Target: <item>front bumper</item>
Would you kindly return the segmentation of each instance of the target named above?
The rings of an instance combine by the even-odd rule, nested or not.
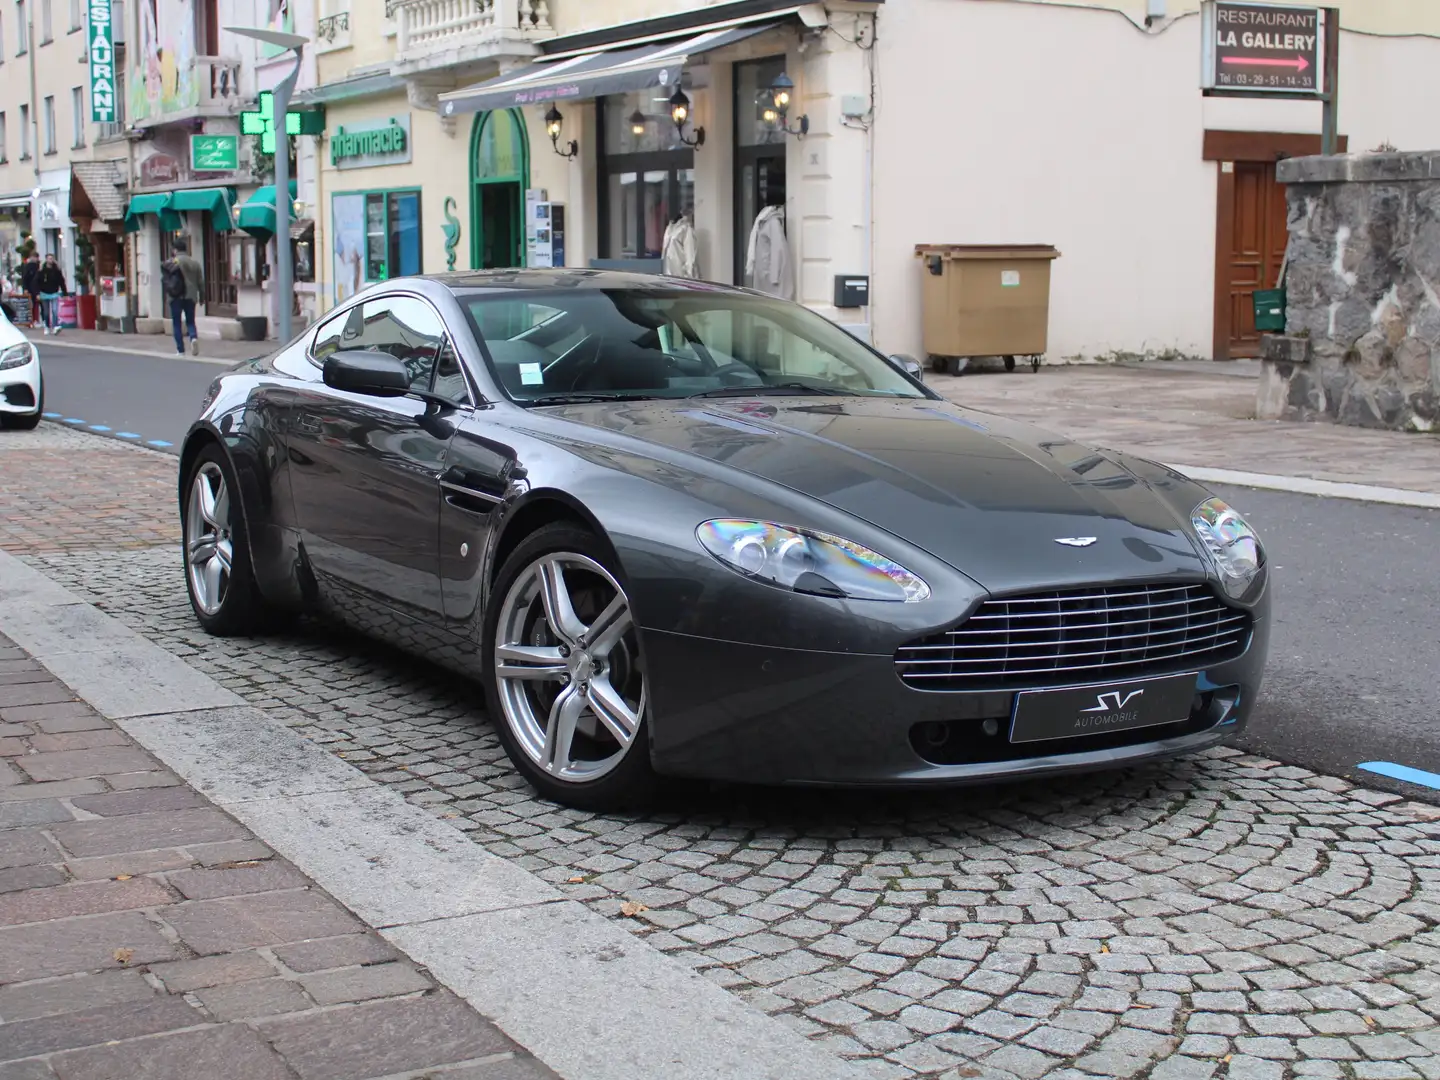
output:
[[[38,359],[32,358],[29,363],[15,368],[0,369],[0,413],[24,415],[34,415],[39,405],[40,365]]]
[[[1191,722],[1045,743],[1010,744],[1008,738],[1014,691],[923,692],[906,686],[897,675],[894,656],[781,649],[646,630],[644,644],[649,681],[652,759],[657,770],[668,775],[771,784],[924,786],[970,783],[1109,768],[1191,752],[1220,742],[1244,728],[1260,690],[1268,648],[1269,618],[1257,617],[1244,654],[1200,672],[1199,689],[1215,691],[1216,706]],[[931,751],[918,733],[935,732],[938,724],[950,732],[944,751]],[[985,720],[996,720],[994,735],[985,734]]]

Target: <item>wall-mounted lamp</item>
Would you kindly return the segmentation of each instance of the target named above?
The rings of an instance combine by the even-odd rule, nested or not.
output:
[[[679,138],[683,145],[697,148],[704,145],[705,139],[705,131],[703,127],[694,127],[694,136],[690,139],[685,138],[684,129],[690,118],[690,100],[681,87],[677,86],[674,93],[669,100],[671,118],[675,124]]]
[[[809,127],[808,115],[800,115],[792,128],[788,122],[788,111],[793,99],[794,82],[782,71],[772,82],[767,92],[762,92],[761,114],[764,122],[776,130],[788,134],[799,137],[807,135]]]
[[[645,133],[647,121],[645,116],[637,109],[632,113],[628,119],[631,129],[633,135],[637,138],[643,137]]]
[[[551,139],[554,150],[559,156],[569,159],[575,157],[578,153],[578,143],[574,140],[569,140],[566,151],[560,151],[559,142],[563,124],[563,117],[557,107],[552,104],[544,118],[548,135]]]

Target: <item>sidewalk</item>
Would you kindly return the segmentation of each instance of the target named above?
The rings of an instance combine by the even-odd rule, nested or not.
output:
[[[87,349],[95,351],[178,357],[171,334],[122,334],[93,330],[65,330],[57,336],[46,336],[41,330],[22,327],[22,331],[33,342],[40,345]],[[217,362],[238,362],[265,354],[276,346],[276,342],[251,342],[201,338],[199,359]],[[186,358],[195,358],[187,351]]]
[[[959,376],[925,373],[928,386],[957,403],[1039,425],[1083,443],[1130,452],[1185,470],[1229,470],[1440,494],[1440,436],[1362,429],[1331,424],[1254,420],[1257,381],[1229,365],[1215,364],[1211,372],[1202,365],[1158,362],[1144,364],[1044,367],[1034,375],[1027,369],[1009,373],[984,370]]]
[[[140,1075],[155,1080],[416,1077],[459,1080],[542,1080],[556,1076],[229,817],[166,769],[8,639],[0,636],[0,1076],[28,1080],[101,1080]]]

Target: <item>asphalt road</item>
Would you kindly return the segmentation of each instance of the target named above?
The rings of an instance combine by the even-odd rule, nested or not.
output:
[[[226,369],[225,365],[199,360],[115,353],[41,344],[40,349],[47,419],[113,437],[127,436],[126,441],[143,443],[176,454],[187,429],[198,414],[203,397],[212,380]]]
[[[1358,770],[1360,763],[1379,761],[1440,775],[1440,711],[1436,691],[1440,660],[1440,576],[1433,552],[1440,550],[1440,512],[1247,489],[1228,489],[1220,493],[1253,522],[1267,544],[1274,576],[1275,622],[1267,680],[1257,712],[1240,745],[1259,754],[1418,797],[1440,800],[1440,792]],[[41,346],[47,389],[47,415],[113,437],[123,432],[157,448],[175,453],[211,380],[225,368],[214,363]]]

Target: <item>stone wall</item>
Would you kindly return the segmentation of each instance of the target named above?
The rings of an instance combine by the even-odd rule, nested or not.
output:
[[[1327,420],[1361,426],[1429,432],[1440,425],[1440,151],[1294,158],[1278,163],[1277,178],[1288,185],[1287,333],[1267,339],[1257,414],[1268,419]]]

